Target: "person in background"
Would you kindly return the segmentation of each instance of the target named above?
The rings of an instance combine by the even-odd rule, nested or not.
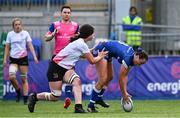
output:
[[[95,104],[98,104],[102,106],[103,107],[109,107],[109,104],[105,102],[104,101],[102,97],[103,97],[103,94],[108,85],[113,78],[113,71],[112,58],[114,57],[121,65],[118,75],[120,88],[124,101],[128,103],[129,101],[129,95],[126,88],[127,88],[128,74],[132,66],[139,66],[146,63],[148,60],[148,56],[146,52],[140,48],[139,47],[138,51],[134,51],[132,47],[130,46],[129,46],[123,42],[117,41],[107,41],[109,42],[104,42],[100,43],[94,48],[92,54],[93,52],[94,57],[96,57],[99,51],[105,50],[103,51],[108,51],[108,55],[103,59],[96,63],[96,70],[98,75],[98,79],[92,92],[91,98],[87,108],[88,112],[98,112],[95,107]]]
[[[59,21],[53,22],[50,26],[48,31],[45,36],[45,41],[49,41],[55,38],[55,47],[54,49],[52,58],[56,56],[56,54],[60,51],[66,46],[70,43],[70,37],[71,37],[78,34],[79,26],[77,22],[71,21],[71,13],[72,11],[70,6],[63,6],[61,9],[61,18],[63,18]],[[72,89],[72,85],[71,87],[67,82],[67,84],[65,88],[65,92],[67,97],[64,102],[64,108],[68,108],[71,102],[70,97]],[[76,88],[77,87],[73,88],[76,89]]]
[[[137,51],[138,48],[141,47],[142,41],[141,42],[142,38],[140,35],[141,35],[141,26],[139,26],[143,24],[142,20],[138,15],[138,13],[136,7],[132,6],[129,10],[129,15],[123,18],[122,21],[122,26],[124,33],[125,31],[126,43],[131,46],[132,46],[135,51]]]
[[[7,36],[4,55],[4,60],[3,62],[5,66],[7,63],[7,59],[9,54],[10,55],[9,60],[10,60],[9,71],[9,78],[12,84],[16,91],[16,101],[19,102],[20,100],[21,95],[21,91],[16,78],[16,74],[19,67],[20,73],[20,77],[22,81],[22,86],[24,98],[24,104],[27,104],[28,94],[28,82],[27,78],[28,66],[27,47],[27,45],[32,53],[35,63],[38,63],[38,59],[37,58],[32,44],[32,40],[28,32],[22,29],[22,22],[20,18],[14,18],[12,22],[12,25],[13,31],[10,31]]]
[[[98,52],[97,57],[93,57],[86,43],[86,42],[91,41],[94,37],[94,29],[90,24],[86,24],[82,26],[81,25],[80,32],[77,36],[71,38],[71,43],[68,45],[57,54],[56,55],[52,60],[49,66],[50,69],[48,70],[47,75],[51,92],[44,92],[36,94],[37,93],[33,93],[29,95],[29,101],[28,108],[30,112],[34,112],[35,105],[38,100],[58,101],[61,94],[63,81],[67,82],[73,85],[74,96],[75,100],[75,113],[85,113],[85,111],[82,106],[82,90],[80,77],[77,75],[74,69],[76,63],[80,58],[82,56],[84,57],[92,64],[96,63],[102,59],[107,54],[107,50],[106,52],[104,51]]]

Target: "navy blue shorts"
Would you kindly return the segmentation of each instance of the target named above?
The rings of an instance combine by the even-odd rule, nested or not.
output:
[[[98,56],[98,51],[101,52],[102,50],[107,51],[108,51],[104,44],[106,43],[103,42],[101,43],[100,43],[96,46],[92,52],[93,56],[96,57]],[[108,52],[107,56],[106,56],[103,58],[107,60],[107,61],[111,60],[112,57],[110,52]]]

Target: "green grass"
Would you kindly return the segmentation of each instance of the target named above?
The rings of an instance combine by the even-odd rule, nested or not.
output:
[[[120,106],[120,101],[114,100],[110,101],[107,102],[111,105],[110,108],[103,108],[99,106],[99,110],[98,108],[99,113],[93,113],[77,114],[73,113],[74,111],[74,103],[72,103],[70,107],[67,110],[63,108],[63,103],[62,101],[56,102],[47,102],[41,101],[36,104],[36,108],[34,113],[29,113],[28,108],[27,110],[27,105],[23,105],[23,102],[17,103],[14,101],[0,101],[0,117],[42,117],[47,117],[52,118],[50,117],[63,118],[100,118],[98,117],[105,118],[180,118],[180,100],[144,100],[146,101],[140,100],[134,100],[134,108],[132,112],[128,113],[124,112]],[[84,109],[88,108],[87,107],[88,101],[83,102]]]

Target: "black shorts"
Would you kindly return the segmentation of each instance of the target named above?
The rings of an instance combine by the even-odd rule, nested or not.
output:
[[[52,61],[53,59],[56,55],[53,55],[51,58]]]
[[[25,57],[19,58],[14,58],[10,57],[9,60],[10,58],[10,64],[13,64],[21,65],[25,66],[23,65],[28,66],[28,57],[26,55]]]
[[[67,69],[64,68],[60,66],[53,61],[50,61],[47,73],[48,80],[49,82],[62,81],[65,74],[67,70]]]

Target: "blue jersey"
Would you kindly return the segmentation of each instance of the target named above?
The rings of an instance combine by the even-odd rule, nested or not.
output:
[[[103,51],[101,50],[108,51],[108,56],[105,57],[105,59],[108,59],[112,57],[116,58],[118,61],[118,62],[122,64],[127,68],[130,66],[133,66],[134,51],[133,48],[122,42],[118,41],[110,41],[106,42],[103,42],[98,44],[93,51],[93,55],[96,56],[98,55],[98,51]]]

